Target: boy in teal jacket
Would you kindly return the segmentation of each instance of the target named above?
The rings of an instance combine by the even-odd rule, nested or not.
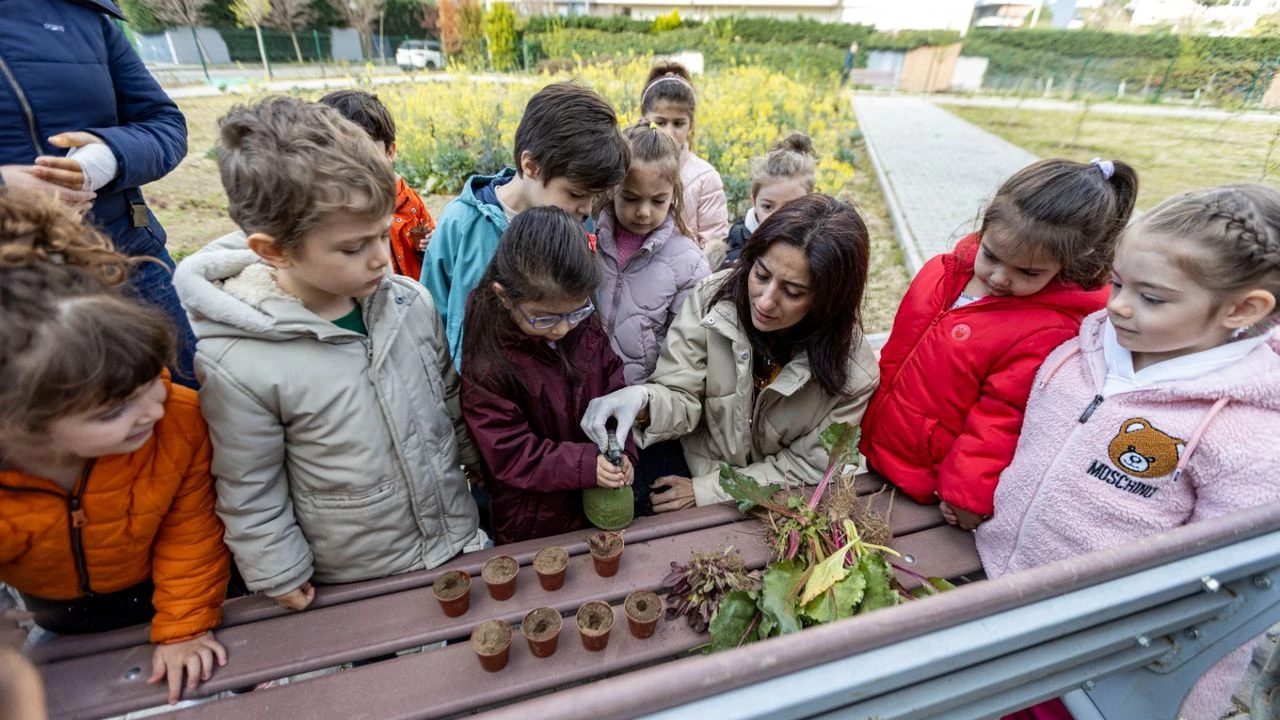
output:
[[[500,238],[513,216],[531,207],[556,206],[586,222],[595,197],[622,181],[629,165],[629,150],[619,131],[617,117],[611,106],[593,91],[577,83],[565,82],[546,86],[529,100],[517,130],[513,155],[516,165],[493,176],[474,175],[467,180],[460,195],[443,210],[425,256],[421,282],[431,293],[445,326],[449,346],[455,365],[460,368],[465,303],[493,257]]]

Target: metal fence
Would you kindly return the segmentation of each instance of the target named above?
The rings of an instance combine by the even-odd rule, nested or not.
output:
[[[1255,105],[1261,102],[1280,68],[1280,58],[1261,61],[1220,61],[1212,59],[1176,58],[1172,59],[1072,57],[1043,53],[1032,55],[1012,52],[990,56],[982,87],[982,91],[1021,96],[1038,96],[1065,99],[1136,99],[1150,102],[1175,101],[1222,105]]]

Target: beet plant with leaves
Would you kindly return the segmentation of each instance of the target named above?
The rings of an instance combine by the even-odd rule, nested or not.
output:
[[[859,429],[840,422],[825,429],[820,438],[831,460],[821,481],[809,499],[795,493],[785,493],[779,484],[764,485],[722,463],[719,484],[738,504],[740,511],[758,514],[772,532],[771,542],[776,560],[765,569],[760,589],[735,589],[723,594],[710,623],[711,651],[731,648],[759,639],[798,631],[805,627],[830,622],[896,604],[912,597],[899,586],[894,570],[899,569],[920,579],[926,595],[950,588],[946,580],[924,577],[887,559],[898,554],[885,545],[891,535],[889,523],[856,494],[855,475],[861,458],[857,449]]]
[[[760,570],[749,570],[741,556],[733,547],[729,546],[716,551],[694,551],[688,564],[671,563],[671,572],[662,582],[671,589],[667,601],[667,618],[671,620],[685,615],[690,626],[697,632],[705,632],[726,593],[737,591],[754,592],[760,589],[762,581]]]

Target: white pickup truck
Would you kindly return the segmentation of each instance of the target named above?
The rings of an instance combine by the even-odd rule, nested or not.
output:
[[[421,69],[442,69],[445,63],[440,43],[433,40],[406,40],[400,44],[396,52],[396,62],[403,71],[411,71]]]

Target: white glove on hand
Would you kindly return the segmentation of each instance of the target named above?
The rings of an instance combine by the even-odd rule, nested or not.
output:
[[[617,422],[615,435],[619,447],[625,447],[636,418],[649,402],[649,393],[642,384],[623,388],[604,396],[591,400],[580,422],[580,426],[589,439],[604,451],[608,444],[608,431],[606,425],[609,418],[614,418]]]

